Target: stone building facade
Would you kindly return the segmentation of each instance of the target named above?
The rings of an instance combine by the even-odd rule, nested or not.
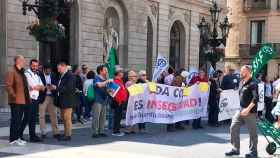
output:
[[[66,57],[69,64],[85,64],[94,69],[100,64],[104,63],[104,50],[106,31],[110,32],[112,27],[117,33],[118,41],[117,57],[122,68],[129,69],[146,69],[150,75],[152,72],[152,66],[158,52],[170,60],[170,64],[175,68],[181,68],[198,67],[199,57],[199,30],[196,28],[202,16],[209,16],[209,8],[211,4],[210,0],[74,0],[74,4],[71,9],[69,26],[70,34],[68,49],[62,47],[58,47],[59,42],[53,44],[56,51],[49,50],[46,46],[35,41],[33,37],[29,35],[26,26],[32,22],[35,18],[33,14],[26,16],[22,16],[22,5],[19,0],[1,0],[0,4],[0,90],[1,97],[0,106],[5,103],[5,99],[3,87],[3,77],[7,69],[13,65],[13,57],[17,54],[23,54],[27,59],[36,58],[43,62],[53,62]],[[225,0],[220,0],[223,6],[225,5]]]
[[[250,64],[257,51],[258,51],[262,43],[272,43],[278,54],[274,59],[270,61],[268,65],[264,68],[263,73],[267,74],[270,79],[272,79],[280,74],[280,57],[279,53],[280,49],[280,29],[279,31],[280,23],[280,13],[279,0],[230,0],[227,4],[229,11],[228,15],[229,19],[233,24],[229,34],[226,52],[225,64],[232,65],[237,68],[244,64]]]

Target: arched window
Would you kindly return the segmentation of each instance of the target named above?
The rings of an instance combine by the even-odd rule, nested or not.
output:
[[[169,62],[170,66],[177,70],[184,68],[185,58],[185,30],[183,24],[179,21],[175,21],[171,28],[170,35],[170,49]]]

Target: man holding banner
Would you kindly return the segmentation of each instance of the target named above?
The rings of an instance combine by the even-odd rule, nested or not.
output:
[[[258,138],[256,124],[257,120],[257,116],[258,90],[257,85],[253,79],[252,78],[252,71],[251,67],[246,65],[242,67],[240,73],[242,81],[242,86],[239,92],[240,96],[240,101],[241,111],[238,111],[232,119],[231,128],[230,126],[231,142],[232,146],[233,144],[233,149],[229,152],[225,153],[226,156],[230,156],[239,155],[240,153],[240,126],[244,123],[245,123],[248,129],[250,137],[250,143],[249,147],[250,149],[250,153],[246,154],[245,158],[257,158],[258,156],[257,150]]]

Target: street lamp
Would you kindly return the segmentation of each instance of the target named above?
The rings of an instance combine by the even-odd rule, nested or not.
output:
[[[226,47],[226,41],[231,25],[229,22],[228,17],[225,17],[223,22],[219,25],[222,34],[220,39],[219,36],[218,29],[218,25],[220,14],[222,10],[223,9],[219,8],[216,1],[213,1],[213,5],[210,9],[212,27],[212,31],[210,25],[207,21],[206,23],[205,17],[202,17],[202,18],[199,24],[197,25],[200,31],[201,43],[200,48],[206,56],[208,61],[210,61],[212,66],[215,68],[217,63],[223,55],[223,53],[216,52],[216,48],[219,48],[221,44]],[[210,48],[212,50],[206,50]],[[204,53],[209,52],[206,54]]]
[[[60,23],[59,22],[58,17],[65,14],[69,13],[69,11],[71,7],[74,2],[74,0],[18,0],[22,3],[23,15],[27,15],[27,12],[34,12],[38,19],[34,20],[31,24],[27,26],[28,31],[29,29],[29,34],[33,36],[37,41],[44,42],[54,42],[58,40],[58,39],[62,39],[65,38],[65,26],[64,26]]]
[[[206,23],[205,17],[202,17],[201,22],[197,25],[200,31],[201,37],[203,43],[208,41],[209,37],[210,25],[207,21]]]
[[[53,7],[53,5],[49,5],[50,3],[48,2],[52,0],[32,0],[34,1],[26,0],[18,0],[22,3],[23,15],[27,15],[27,12],[29,12],[33,11],[40,20],[40,10],[43,9],[48,9],[52,8],[54,10],[58,10],[58,13],[60,13],[64,11],[64,10],[69,8],[74,2],[74,0],[54,0],[55,4]],[[58,7],[59,3],[63,3],[65,7]]]

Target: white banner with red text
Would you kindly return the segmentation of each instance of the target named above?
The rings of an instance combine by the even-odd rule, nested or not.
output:
[[[209,87],[207,83],[197,84],[187,88],[169,86],[160,84],[150,83],[145,84],[138,84],[128,88],[130,94],[126,115],[126,125],[130,126],[139,123],[143,123],[147,122],[154,123],[161,123],[166,124],[175,123],[181,121],[195,119],[207,116],[207,108],[209,92]]]

